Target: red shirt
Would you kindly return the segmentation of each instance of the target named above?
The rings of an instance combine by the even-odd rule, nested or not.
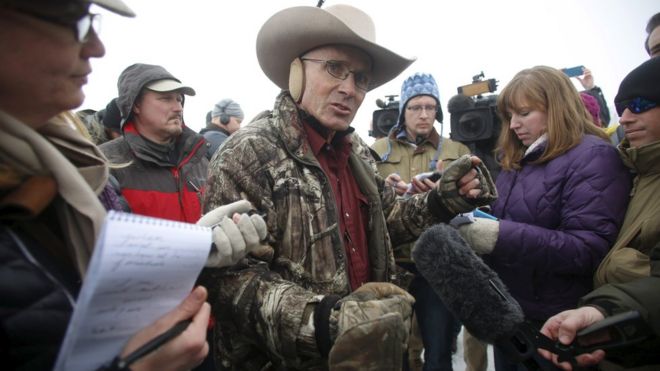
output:
[[[347,268],[352,291],[369,281],[370,272],[366,229],[368,217],[368,204],[367,199],[361,192],[348,164],[348,160],[352,147],[352,143],[349,136],[334,139],[331,144],[327,143],[326,139],[309,125],[305,123],[304,128],[312,150],[322,169],[327,176],[333,190],[343,242],[347,259]]]

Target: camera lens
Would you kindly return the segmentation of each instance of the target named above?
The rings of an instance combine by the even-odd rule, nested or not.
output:
[[[484,139],[490,137],[490,125],[488,125],[488,118],[483,116],[484,112],[475,111],[471,112],[467,112],[460,116],[457,127],[458,133],[464,141],[471,141]]]
[[[378,110],[373,112],[373,127],[375,134],[382,136],[386,136],[392,127],[396,125],[398,121],[398,109],[384,109],[382,110]]]

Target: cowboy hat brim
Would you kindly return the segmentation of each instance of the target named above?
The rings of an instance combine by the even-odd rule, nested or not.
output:
[[[409,66],[415,60],[405,58],[391,51],[360,35],[335,15],[321,8],[304,6],[285,9],[277,13],[265,22],[258,35],[256,44],[257,56],[260,65],[267,77],[282,89],[287,90],[289,78],[290,64],[296,58],[313,49],[326,45],[349,45],[362,50],[370,56],[373,64],[369,91],[393,79]]]

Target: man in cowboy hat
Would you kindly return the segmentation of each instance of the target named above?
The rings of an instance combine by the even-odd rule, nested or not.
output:
[[[408,293],[389,282],[396,278],[391,245],[413,240],[430,224],[450,220],[456,213],[467,211],[494,198],[492,182],[477,174],[478,159],[466,157],[448,167],[438,187],[405,200],[397,198],[394,190],[377,174],[375,161],[368,147],[355,133],[350,125],[367,91],[385,83],[400,73],[412,62],[375,43],[374,23],[367,14],[351,6],[338,5],[326,8],[294,7],[278,12],[263,24],[257,38],[257,55],[262,70],[282,91],[276,99],[274,109],[261,115],[226,141],[210,163],[204,210],[245,197],[264,215],[269,231],[269,244],[229,270],[207,270],[200,280],[210,286],[211,302],[218,320],[215,330],[222,363],[230,369],[382,369],[399,369],[408,334],[413,300]]]

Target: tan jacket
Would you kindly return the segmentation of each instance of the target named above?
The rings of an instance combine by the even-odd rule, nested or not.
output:
[[[381,158],[377,165],[379,173],[384,177],[397,172],[405,182],[410,182],[412,177],[420,173],[437,170],[431,164],[433,160],[443,161],[443,168],[454,160],[465,154],[470,154],[469,148],[460,142],[456,142],[450,139],[441,137],[434,128],[427,138],[418,145],[414,145],[404,138],[397,138],[397,132],[391,133],[389,137],[379,139],[371,146]],[[437,152],[440,147],[440,153]]]
[[[463,144],[447,138],[442,138],[434,128],[427,138],[417,145],[411,143],[405,138],[401,138],[400,131],[393,131],[388,137],[379,139],[372,145],[372,149],[380,156],[381,160],[377,164],[378,172],[384,177],[396,172],[408,184],[416,174],[436,170],[434,160],[443,162],[443,169],[452,161],[466,154],[470,154],[469,148]],[[394,252],[395,260],[399,263],[412,263],[410,252],[414,242],[394,246]]]
[[[623,224],[615,244],[601,263],[594,277],[594,286],[598,287],[608,283],[622,283],[649,276],[650,269],[649,254],[654,245],[660,241],[660,198],[658,193],[660,189],[660,141],[638,148],[630,148],[628,143],[625,139],[619,146],[621,156],[625,164],[636,173],[630,201]]]

